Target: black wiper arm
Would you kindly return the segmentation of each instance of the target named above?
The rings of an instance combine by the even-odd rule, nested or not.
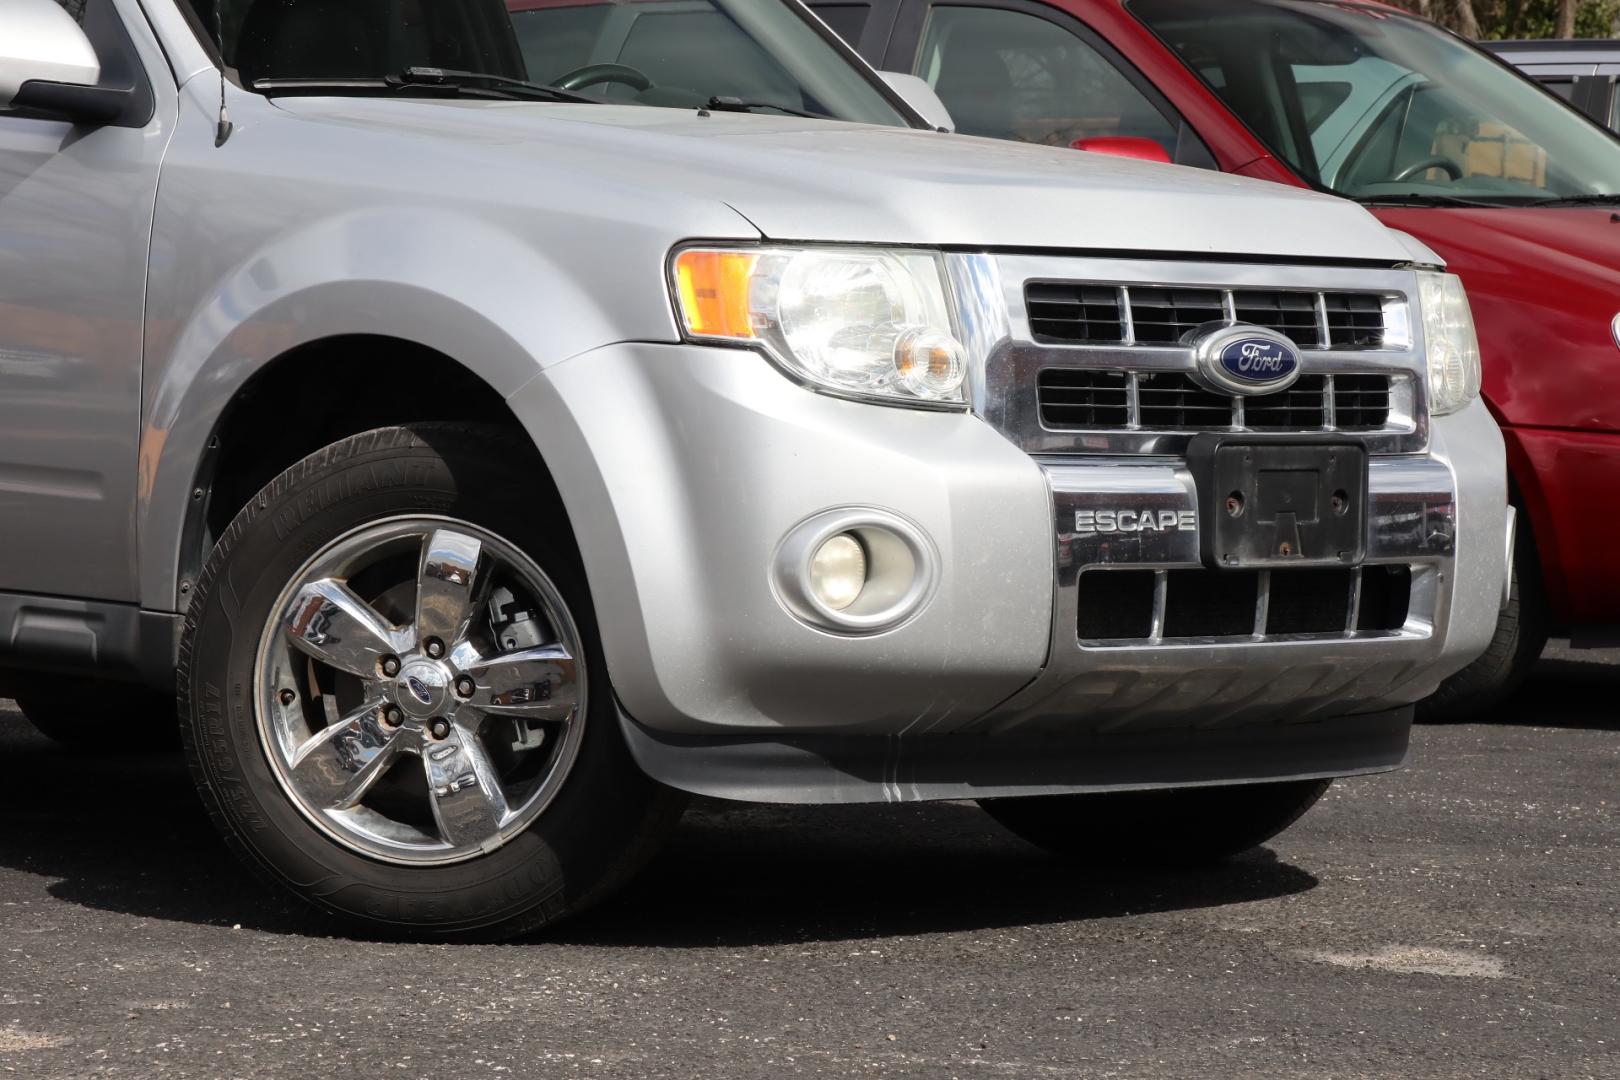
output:
[[[1532,200],[1524,205],[1537,208],[1558,207],[1606,206],[1620,205],[1620,194],[1593,194]]]
[[[815,119],[832,119],[826,114],[806,111],[771,102],[746,100],[741,98],[726,96],[715,96],[710,98],[704,107],[712,111],[735,112],[750,112],[762,109],[770,109],[784,114]]]
[[[336,78],[271,78],[256,80],[252,85],[253,89],[266,93],[384,92],[399,91],[409,88],[437,88],[453,93],[479,93],[509,99],[540,98],[545,100],[601,104],[601,100],[556,87],[532,83],[497,75],[435,68],[413,67],[399,75],[382,77]]]
[[[1412,193],[1408,194],[1384,194],[1355,197],[1355,201],[1365,206],[1410,207],[1432,206],[1470,208],[1500,208],[1513,204],[1506,202],[1487,199],[1475,199],[1449,195]]]
[[[537,96],[556,101],[602,104],[603,100],[562,88],[494,74],[432,67],[409,67],[402,74],[386,80],[392,85],[416,86],[471,87],[510,91],[515,94]]]

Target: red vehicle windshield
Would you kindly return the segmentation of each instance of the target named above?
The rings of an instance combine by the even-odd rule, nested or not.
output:
[[[1301,0],[1130,0],[1129,9],[1180,56],[1271,149],[1309,183],[1363,201],[1398,198],[1494,205],[1518,205],[1602,198],[1620,193],[1620,140],[1488,55],[1430,23],[1380,7]]]

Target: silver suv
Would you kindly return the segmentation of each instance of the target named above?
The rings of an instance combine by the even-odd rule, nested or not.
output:
[[[184,744],[208,809],[237,850],[267,877],[338,915],[437,938],[488,938],[532,929],[582,908],[627,878],[674,819],[685,793],[785,803],[976,799],[1012,830],[1060,853],[1102,861],[1215,859],[1268,839],[1309,807],[1333,777],[1391,769],[1404,758],[1412,704],[1485,649],[1504,596],[1510,529],[1501,436],[1478,398],[1477,348],[1465,297],[1432,253],[1346,202],[1245,180],[943,133],[949,118],[913,81],[879,77],[788,0],[84,0],[7,0],[0,52],[0,653],[6,690],[43,729],[101,744],[162,739],[178,689]]]

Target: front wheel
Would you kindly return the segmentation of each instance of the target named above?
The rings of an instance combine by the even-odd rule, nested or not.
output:
[[[1446,679],[1432,696],[1418,704],[1417,719],[1430,723],[1468,720],[1489,712],[1511,697],[1525,683],[1546,645],[1549,637],[1546,599],[1541,582],[1538,552],[1521,511],[1521,526],[1514,552],[1509,602],[1500,612],[1492,641],[1484,653],[1465,668]]]
[[[544,502],[524,447],[494,429],[465,425],[419,425],[368,432],[321,450],[272,482],[233,522],[211,557],[186,622],[180,675],[188,756],[213,818],[248,863],[321,908],[382,930],[446,939],[499,939],[531,930],[578,910],[626,878],[678,813],[678,799],[638,771],[623,744],[581,570],[560,508]]]
[[[1213,864],[1260,845],[1288,828],[1316,803],[1332,783],[1329,779],[1229,786],[984,800],[981,806],[1010,832],[1055,854],[1087,862],[1110,865],[1185,866]]]

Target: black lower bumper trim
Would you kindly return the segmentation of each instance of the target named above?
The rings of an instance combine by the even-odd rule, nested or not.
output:
[[[1333,777],[1388,771],[1399,766],[1407,753],[1413,709],[1407,707],[1387,712],[1286,723],[1253,724],[1235,728],[1162,730],[1079,736],[1072,735],[806,736],[767,735],[708,737],[678,736],[655,732],[624,716],[621,725],[640,767],[661,783],[697,794],[744,801],[807,804],[920,801],[1148,789]]]

